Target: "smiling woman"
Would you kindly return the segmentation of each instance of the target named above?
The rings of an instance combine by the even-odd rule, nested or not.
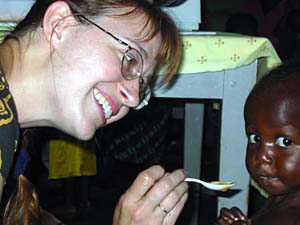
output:
[[[11,165],[19,137],[19,125],[23,128],[45,126],[56,128],[79,139],[86,140],[91,139],[97,129],[123,118],[131,108],[139,108],[146,103],[150,96],[150,82],[161,70],[162,83],[166,84],[172,79],[180,62],[181,52],[181,40],[176,27],[171,18],[158,7],[145,0],[37,0],[26,16],[3,41],[0,46],[0,109],[0,144],[2,164],[0,166],[1,178],[6,179]],[[187,199],[187,184],[184,180],[185,172],[181,169],[166,173],[161,166],[153,166],[141,173],[122,197],[116,208],[114,220],[114,224],[137,224],[170,225],[175,223]],[[6,218],[14,218],[14,222],[4,224],[30,224],[31,216],[26,207],[9,207],[6,213]],[[168,211],[168,216],[162,211],[161,206]],[[3,187],[3,181],[0,185],[0,192]],[[145,179],[150,182],[145,185]],[[16,195],[22,197],[22,193]]]

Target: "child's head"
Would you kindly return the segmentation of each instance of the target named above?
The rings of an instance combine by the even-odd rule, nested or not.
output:
[[[280,66],[272,71],[258,82],[253,89],[247,99],[244,111],[245,126],[248,139],[246,163],[249,173],[257,183],[271,195],[280,195],[300,189],[300,154],[300,63],[293,63]]]

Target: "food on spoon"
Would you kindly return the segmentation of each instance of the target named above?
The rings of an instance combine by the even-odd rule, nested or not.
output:
[[[223,189],[219,190],[223,192],[224,192],[230,189],[235,183],[233,182],[216,181],[213,181],[208,183],[220,185],[225,185]]]

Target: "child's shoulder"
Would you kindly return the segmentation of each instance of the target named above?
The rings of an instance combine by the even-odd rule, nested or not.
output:
[[[275,205],[269,205],[269,207],[265,208],[261,211],[257,212],[251,219],[251,225],[261,225],[265,224],[280,225],[284,224],[285,225],[300,225],[300,202],[290,201],[285,201],[281,204],[279,203],[278,205],[274,204]]]

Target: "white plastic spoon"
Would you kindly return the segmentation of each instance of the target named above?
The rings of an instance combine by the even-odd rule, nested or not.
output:
[[[188,182],[194,182],[198,183],[211,190],[219,191],[223,191],[224,192],[231,188],[235,183],[233,182],[226,182],[220,181],[206,182],[199,179],[193,178],[186,178],[185,181]]]

